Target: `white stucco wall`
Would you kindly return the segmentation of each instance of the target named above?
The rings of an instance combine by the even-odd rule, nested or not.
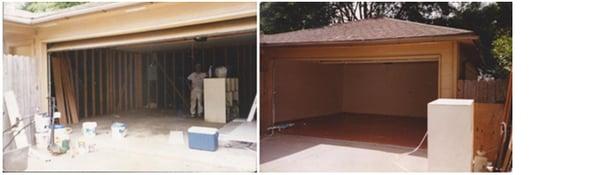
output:
[[[474,101],[469,99],[438,99],[428,104],[428,154],[428,163],[429,171],[446,172],[469,172],[473,169],[471,165],[473,154],[473,115],[474,117],[473,109]]]

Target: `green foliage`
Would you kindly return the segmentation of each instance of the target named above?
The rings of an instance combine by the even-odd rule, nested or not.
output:
[[[325,26],[330,24],[330,18],[332,15],[332,10],[329,3],[319,2],[262,2],[260,10],[261,19],[260,23],[261,31],[266,34],[278,33],[283,32],[299,30],[309,28],[313,28]]]
[[[511,71],[512,67],[512,36],[506,33],[502,33],[493,41],[492,46],[492,52],[498,63],[500,67],[507,71]]]
[[[24,10],[36,13],[41,12],[45,12],[54,11],[67,8],[74,6],[83,4],[88,2],[26,2],[22,8]]]
[[[492,42],[497,38],[499,34],[504,33],[509,35],[512,31],[512,3],[498,2],[500,3],[493,3],[485,6],[477,2],[472,3],[464,3],[459,6],[459,10],[456,12],[456,16],[449,20],[449,26],[471,30],[475,32],[479,37],[479,49],[482,55],[481,62],[476,66],[485,73],[493,75],[498,78],[502,78],[507,76],[508,72],[503,69],[498,60],[492,53]]]

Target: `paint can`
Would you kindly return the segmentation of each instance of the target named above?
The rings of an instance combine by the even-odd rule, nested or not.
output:
[[[61,151],[65,152],[70,149],[70,134],[72,131],[72,129],[67,127],[65,127],[62,125],[55,125],[54,128],[54,143],[58,146],[60,147]]]
[[[80,138],[77,143],[78,143],[77,146],[79,153],[83,153],[82,154],[90,152],[89,151],[87,145],[86,140],[82,138]]]
[[[49,131],[50,122],[50,118],[47,116],[43,114],[35,114],[34,117],[35,127],[35,131],[39,133],[45,132]]]
[[[47,148],[50,141],[50,133],[48,132],[41,132],[39,133],[35,133],[35,137],[36,147],[42,149],[43,149]]]
[[[224,66],[222,66],[215,69],[215,74],[217,78],[226,78],[227,76],[227,68]]]
[[[82,131],[84,136],[87,137],[92,137],[96,136],[96,132],[97,122],[84,122],[82,125]]]
[[[125,137],[127,133],[127,125],[123,123],[117,122],[116,122],[111,125],[112,137],[113,138],[121,139]]]

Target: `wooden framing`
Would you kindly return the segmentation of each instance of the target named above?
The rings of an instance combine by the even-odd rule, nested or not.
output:
[[[83,116],[87,118],[89,114],[88,111],[88,86],[88,80],[87,82],[88,76],[88,67],[87,50],[84,50],[83,53],[84,54],[83,59],[83,73],[84,77],[83,82],[83,108],[84,114]]]
[[[135,83],[135,108],[139,108],[143,107],[143,89],[142,91],[143,77],[142,58],[140,54],[135,54],[135,59],[134,57],[135,63],[135,69],[134,67],[135,73],[134,72],[135,81],[134,79]]]
[[[96,72],[95,68],[97,64],[95,63],[97,62],[96,55],[96,49],[92,50],[92,65],[91,63],[92,80],[91,84],[92,88],[92,114],[93,116],[97,115],[96,104]]]
[[[104,71],[105,65],[105,59],[106,55],[105,52],[106,52],[103,48],[101,51],[100,49],[98,61],[101,63],[99,65],[98,63],[99,69],[99,112],[100,110],[99,114],[101,115],[105,114],[104,102],[105,97],[104,92],[106,90],[103,85],[104,81],[104,75],[105,69]]]

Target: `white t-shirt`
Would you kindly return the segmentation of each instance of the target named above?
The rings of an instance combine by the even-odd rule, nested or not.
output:
[[[206,73],[199,73],[193,72],[186,78],[191,81],[192,81],[192,88],[195,89],[203,89],[203,79],[207,77]]]

